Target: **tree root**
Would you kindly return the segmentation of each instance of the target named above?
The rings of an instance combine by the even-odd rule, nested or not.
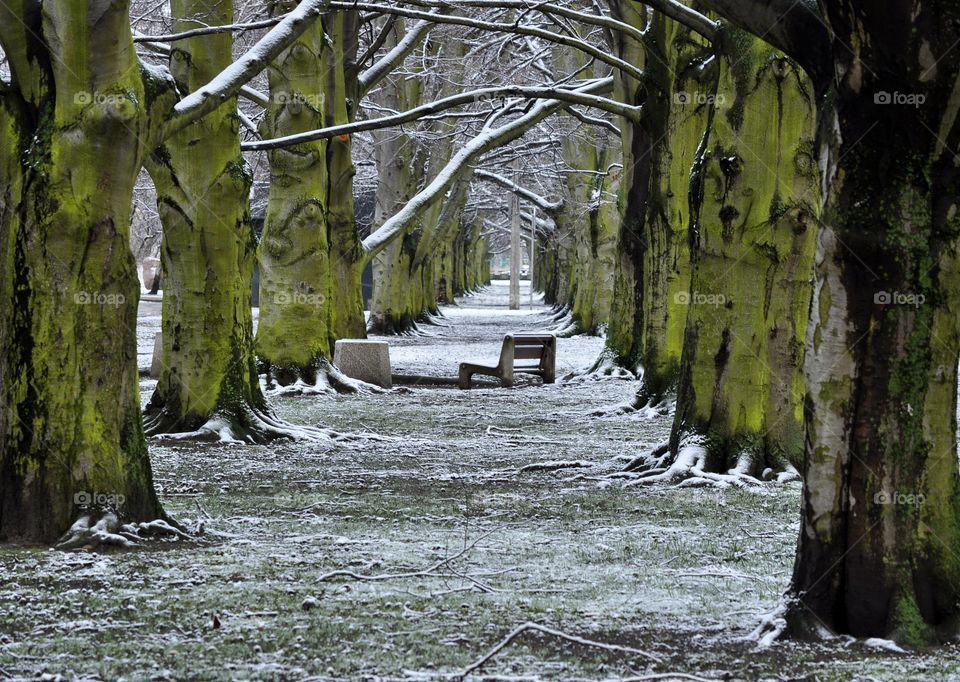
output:
[[[193,440],[211,442],[249,444],[264,444],[280,439],[322,442],[348,440],[349,438],[332,430],[309,426],[292,424],[276,417],[269,410],[259,410],[246,405],[240,415],[214,414],[208,420],[193,431],[173,432],[164,432],[148,427],[147,434],[159,439],[182,440]]]
[[[669,444],[662,444],[646,455],[629,462],[622,472],[611,474],[610,478],[631,478],[624,486],[646,485],[656,483],[672,484],[674,488],[705,487],[755,489],[764,485],[764,481],[748,474],[752,464],[752,459],[749,454],[743,453],[736,466],[725,473],[707,471],[707,450],[700,438],[691,438],[681,445],[675,457],[671,453]]]
[[[450,677],[455,680],[465,680],[468,676],[477,671],[524,633],[532,631],[558,638],[574,644],[602,649],[611,652],[636,656],[641,656],[655,662],[662,662],[661,657],[646,651],[626,646],[605,643],[565,633],[556,629],[533,622],[526,622],[514,628],[499,642],[485,654],[466,667]]]
[[[771,612],[762,616],[759,625],[743,639],[747,641],[755,641],[757,645],[756,650],[762,650],[768,648],[781,637],[788,627],[787,614],[793,600],[789,596],[784,596],[776,608]]]
[[[623,366],[616,358],[613,352],[605,347],[593,365],[586,369],[572,372],[562,378],[562,382],[581,382],[607,380],[637,380],[636,374]],[[630,404],[625,404],[612,409],[622,409],[629,406],[631,412],[635,408]],[[618,414],[626,413],[622,411]]]
[[[310,381],[298,377],[294,382],[287,384],[282,384],[266,375],[261,375],[261,388],[264,394],[269,397],[311,395],[329,395],[382,393],[387,390],[378,386],[349,377],[341,372],[338,368],[328,361],[323,360]]]
[[[64,551],[79,549],[95,549],[101,547],[110,547],[131,548],[141,546],[146,539],[163,537],[181,540],[193,540],[192,536],[166,520],[160,519],[148,522],[121,524],[115,512],[105,512],[97,519],[91,514],[86,514],[80,517],[58,541],[54,548]]]

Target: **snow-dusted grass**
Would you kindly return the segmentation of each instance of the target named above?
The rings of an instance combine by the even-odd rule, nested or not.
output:
[[[800,484],[765,484],[749,491],[625,486],[625,480],[607,478],[617,456],[633,456],[665,439],[670,418],[633,419],[630,415],[589,416],[632,397],[633,383],[611,379],[542,386],[531,382],[511,390],[399,389],[381,394],[276,399],[279,417],[349,433],[375,432],[385,439],[241,446],[152,442],[155,476],[167,510],[188,526],[204,521],[204,541],[190,546],[161,542],[133,552],[94,554],[2,547],[0,556],[0,676],[33,678],[38,671],[85,679],[436,679],[466,668],[524,622],[533,621],[584,639],[652,653],[662,661],[528,632],[521,635],[469,679],[620,679],[655,673],[682,672],[708,679],[959,679],[960,655],[955,647],[905,655],[856,641],[825,644],[778,643],[763,651],[744,639],[776,604],[791,574]],[[544,322],[543,309],[504,315],[489,307],[478,314],[465,307],[445,310],[447,327],[430,327],[434,335],[390,340],[396,371],[455,375],[458,360],[496,358],[501,334]],[[559,341],[559,362],[564,371],[590,366],[603,344],[599,339],[573,338]],[[527,464],[589,462],[593,466],[521,472]],[[328,574],[346,570],[371,581]],[[485,305],[482,295],[465,303]]]

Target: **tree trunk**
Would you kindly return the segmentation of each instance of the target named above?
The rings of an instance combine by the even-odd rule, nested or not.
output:
[[[140,414],[136,352],[136,326],[139,280],[128,242],[132,194],[144,151],[156,143],[162,116],[174,104],[171,85],[138,68],[126,3],[76,2],[46,3],[35,11],[0,10],[0,40],[13,72],[17,90],[4,92],[0,132],[4,197],[0,239],[3,250],[0,285],[2,315],[0,387],[0,538],[49,542],[63,533],[77,516],[88,510],[108,510],[130,521],[154,519],[164,515],[154,491]]]
[[[643,84],[623,74],[619,88],[623,101],[644,106],[641,123],[622,122],[624,171],[621,187],[622,219],[607,346],[617,363],[632,370],[642,368],[642,382],[636,405],[660,404],[677,386],[687,308],[681,303],[690,283],[690,234],[692,230],[690,204],[697,192],[704,133],[708,126],[709,107],[685,105],[685,93],[713,93],[717,74],[697,67],[711,52],[695,34],[654,12],[644,46],[624,36],[620,46],[621,58],[644,64],[648,77]],[[623,19],[641,27],[645,24],[633,6],[621,2],[618,7]]]
[[[456,208],[466,200],[465,189],[458,191],[460,183],[451,190],[447,205],[439,201],[426,208],[417,225],[374,257],[374,291],[370,306],[369,332],[380,334],[402,334],[416,331],[418,322],[428,321],[438,313],[436,251],[444,236],[444,214],[456,215]],[[428,184],[452,157],[455,123],[442,119],[430,123],[430,132],[437,138],[424,145],[414,138],[394,131],[379,134],[376,148],[378,179],[375,225],[380,226],[415,194],[418,186]],[[459,79],[448,68],[443,79],[422,78],[417,81],[396,80],[382,85],[378,100],[383,106],[399,111],[416,106],[428,97],[441,97],[452,94],[451,90]],[[465,46],[437,40],[427,45],[421,62],[438,62],[442,57],[461,65]],[[402,39],[403,25],[398,21],[385,45],[389,49]]]
[[[157,187],[158,208],[164,228],[161,255],[164,274],[162,372],[145,414],[147,433],[194,432],[202,436],[223,437],[226,428],[232,437],[260,441],[272,434],[256,415],[267,408],[259,387],[254,354],[250,291],[256,243],[249,217],[250,172],[241,154],[235,99],[223,107],[172,136],[153,154],[147,165]],[[232,63],[232,38],[229,33],[188,39],[174,43],[170,65],[181,93],[194,92]],[[212,26],[233,23],[232,3],[219,0],[176,0],[172,6],[176,30],[187,30],[201,21]]]
[[[957,316],[959,288],[957,254],[960,220],[956,212],[960,187],[954,152],[960,138],[956,123],[960,100],[960,53],[953,48],[960,11],[956,5],[898,0],[889,3],[823,2],[832,32],[837,75],[819,113],[819,139],[825,187],[823,226],[818,240],[811,325],[808,331],[805,370],[807,380],[805,470],[802,523],[788,622],[795,633],[810,634],[827,629],[863,636],[892,637],[911,645],[956,635],[960,582],[960,482],[957,463],[956,415],[958,344]]]
[[[280,385],[292,384],[298,379],[313,385],[330,355],[332,334],[330,308],[331,280],[326,198],[330,180],[326,162],[329,146],[340,142],[315,141],[268,152],[271,174],[267,213],[259,251],[260,269],[260,314],[256,340],[257,353],[262,365]],[[270,100],[262,125],[265,137],[277,137],[324,127],[325,52],[329,50],[324,30],[327,19],[322,21],[315,23],[269,67]]]
[[[580,332],[597,335],[608,321],[613,291],[613,281],[619,219],[616,201],[622,171],[614,166],[621,163],[622,155],[618,154],[616,148],[608,145],[606,131],[597,131],[593,149],[592,182],[587,186],[590,190],[586,213],[578,231],[576,248],[577,288],[571,305],[573,321]]]
[[[694,269],[690,289],[681,300],[689,307],[675,420],[670,444],[673,456],[686,447],[696,452],[697,469],[724,474],[728,471],[757,477],[767,469],[780,471],[802,460],[803,340],[806,332],[818,207],[817,167],[813,155],[815,120],[812,85],[796,64],[749,34],[730,28],[720,38],[719,85],[714,99],[688,93],[686,107],[713,107],[698,206],[691,202]],[[679,455],[681,462],[690,462],[690,456]]]
[[[327,209],[327,221],[329,236],[331,287],[330,307],[332,343],[339,338],[366,338],[366,326],[361,279],[366,262],[354,213],[353,179],[355,174],[350,138],[336,137],[328,143],[326,160],[328,172]],[[323,70],[325,82],[325,125],[336,125],[354,121],[359,100],[357,56],[359,28],[359,13],[354,11],[343,11],[330,14],[325,24],[327,32],[333,39],[332,44],[324,54]]]

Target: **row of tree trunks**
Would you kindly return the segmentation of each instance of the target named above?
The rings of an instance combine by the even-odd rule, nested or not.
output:
[[[147,433],[202,432],[219,439],[227,428],[234,438],[260,440],[268,436],[258,415],[267,409],[259,385],[254,354],[250,291],[256,245],[249,216],[250,172],[240,152],[239,123],[235,98],[216,111],[172,136],[153,152],[146,163],[157,189],[158,208],[163,226],[161,254],[164,281],[161,376],[145,413]],[[231,34],[217,34],[178,41],[172,45],[170,68],[181,94],[193,93],[233,62]],[[171,5],[175,30],[186,30],[202,22],[213,26],[233,23],[233,3],[216,0],[177,0]]]
[[[466,198],[469,177],[456,181],[446,201],[434,203],[425,210],[415,226],[376,255],[373,261],[374,292],[371,301],[368,329],[371,333],[391,335],[414,332],[419,324],[439,314],[438,302],[442,287],[447,295],[441,260],[445,244],[453,239]],[[409,201],[419,187],[428,184],[452,157],[455,122],[439,118],[415,138],[394,130],[378,133],[376,150],[378,181],[374,222],[377,227]],[[444,79],[391,79],[383,84],[378,95],[379,103],[390,110],[402,111],[432,99],[452,95],[459,79],[457,69],[462,69],[465,44],[461,42],[434,40],[426,42],[420,63],[444,63]],[[388,50],[403,38],[403,22],[396,22],[385,45]],[[465,168],[461,175],[469,176],[470,170]]]
[[[542,234],[537,243],[549,249],[549,253],[538,259],[539,267],[534,274],[534,286],[544,293],[544,301],[571,314],[571,325],[565,333],[599,334],[608,321],[612,302],[618,226],[620,221],[617,205],[622,162],[619,141],[606,129],[587,124],[579,125],[572,116],[563,121],[571,130],[562,138],[562,156],[569,171],[563,184],[563,209],[552,213],[556,230],[548,237]],[[557,48],[554,52],[554,64],[562,76],[577,72],[584,78],[605,76],[610,70],[590,64],[588,56],[571,50]]]

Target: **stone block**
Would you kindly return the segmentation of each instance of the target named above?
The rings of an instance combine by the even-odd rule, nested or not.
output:
[[[346,376],[385,388],[392,388],[391,369],[388,342],[358,339],[342,339],[336,341],[333,364]]]

